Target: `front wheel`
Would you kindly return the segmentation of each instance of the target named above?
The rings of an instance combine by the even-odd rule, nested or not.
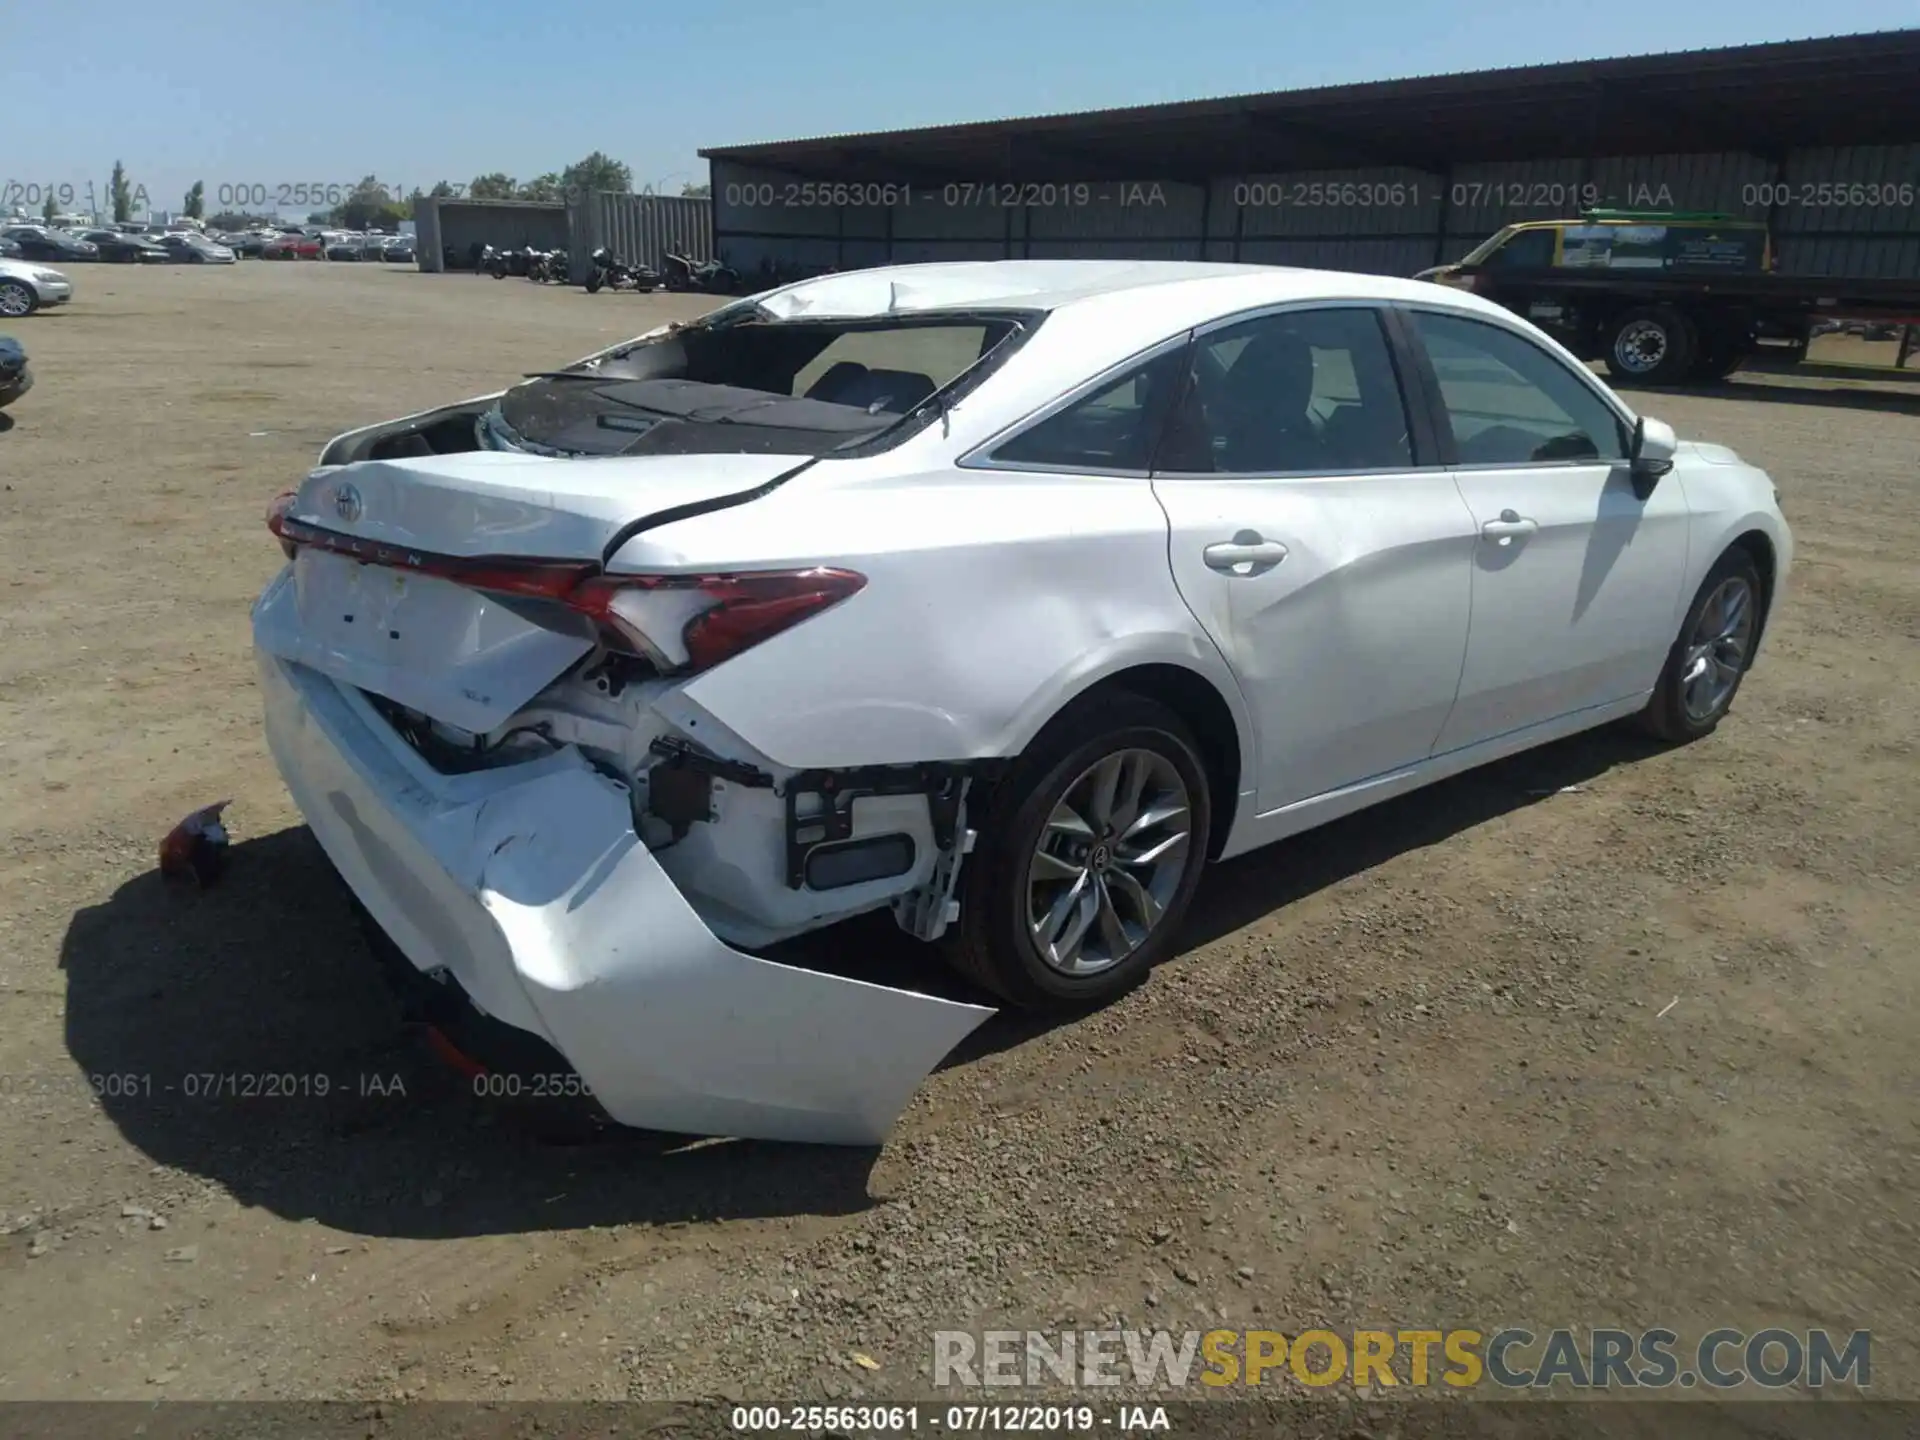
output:
[[[1011,768],[987,801],[977,846],[961,874],[961,915],[946,949],[960,972],[1019,1007],[1047,1008],[1104,1003],[1128,989],[1169,953],[1204,867],[1211,821],[1210,791],[1197,745],[1180,717],[1150,699],[1119,691],[1079,704],[1058,718]]]
[[[584,287],[589,294],[597,293],[602,287],[604,280],[602,272],[596,269],[589,274],[584,283]]]
[[[19,318],[32,314],[39,307],[39,299],[36,291],[24,282],[13,279],[0,279],[0,317]]]
[[[1671,743],[1686,743],[1711,733],[1728,712],[1752,660],[1760,631],[1764,598],[1760,574],[1751,556],[1740,548],[1726,552],[1709,572],[1694,599],[1647,706],[1636,719],[1640,729]]]

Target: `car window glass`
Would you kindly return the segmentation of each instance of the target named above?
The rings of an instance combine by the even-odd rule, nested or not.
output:
[[[1413,318],[1438,378],[1445,415],[1451,425],[1459,463],[1468,465],[1617,460],[1625,456],[1625,437],[1615,412],[1559,358],[1500,325],[1417,311]]]
[[[1068,469],[1147,471],[1162,416],[1184,370],[1184,350],[1175,349],[1144,363],[1001,445],[991,457],[1000,462]]]
[[[791,394],[832,400],[844,394],[889,401],[880,407],[890,413],[901,413],[951,381],[979,360],[988,327],[973,325],[903,326],[885,329],[847,331],[828,344],[796,374]]]
[[[1195,347],[1192,376],[1159,468],[1166,471],[1232,473],[1310,473],[1411,467],[1413,460],[1406,411],[1378,313],[1367,307],[1342,307],[1261,317],[1202,337]]]
[[[1485,263],[1490,267],[1513,268],[1545,268],[1553,265],[1555,232],[1551,227],[1517,231],[1505,244],[1489,254]]]

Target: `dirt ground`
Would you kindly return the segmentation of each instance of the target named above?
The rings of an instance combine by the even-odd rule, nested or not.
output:
[[[1635,398],[1689,436],[1729,443],[1775,474],[1802,551],[1769,651],[1717,736],[1671,753],[1607,731],[1522,757],[1216,870],[1203,888],[1184,953],[1106,1011],[1053,1026],[996,1019],[928,1083],[879,1153],[624,1136],[612,1143],[558,1145],[448,1073],[401,1031],[337,889],[266,757],[248,654],[247,607],[280,562],[261,514],[341,428],[481,392],[701,305],[373,267],[250,263],[227,269],[78,267],[75,304],[17,324],[40,379],[0,438],[0,1398],[928,1396],[932,1330],[1069,1325],[1473,1326],[1872,1329],[1875,1392],[1920,1397],[1920,1151],[1916,734],[1920,736],[1920,384],[1744,381],[1704,393]],[[204,894],[176,894],[154,876],[156,840],[189,809],[230,797],[235,844],[226,881]],[[882,922],[827,940],[900,970],[931,963]],[[203,1093],[261,1073],[288,1077],[274,1097]]]

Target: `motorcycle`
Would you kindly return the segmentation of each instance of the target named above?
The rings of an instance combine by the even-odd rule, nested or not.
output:
[[[629,289],[644,293],[660,288],[661,276],[646,264],[630,264],[622,260],[605,247],[601,247],[592,252],[585,288],[588,293],[598,293],[602,288],[616,290]]]
[[[525,278],[530,276],[536,259],[543,254],[529,245],[514,250],[494,253],[488,271],[497,279],[504,279],[509,275]]]
[[[671,291],[728,294],[737,293],[740,282],[738,271],[716,259],[696,261],[685,255],[669,252],[664,257],[666,268],[666,288]]]
[[[528,279],[542,283],[566,283],[569,277],[570,261],[568,253],[563,248],[550,251],[533,253],[528,268]]]

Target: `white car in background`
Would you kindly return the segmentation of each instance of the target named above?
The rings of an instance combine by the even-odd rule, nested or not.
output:
[[[340,436],[269,519],[290,559],[253,616],[272,753],[313,833],[379,927],[450,1003],[557,1051],[617,1121],[675,1131],[857,1143],[882,1137],[913,1089],[989,1009],[800,967],[760,953],[790,937],[882,908],[986,988],[1019,1005],[1087,1004],[1116,995],[1170,952],[1204,867],[1482,763],[1618,719],[1682,742],[1711,732],[1731,705],[1788,573],[1792,543],[1768,476],[1720,446],[1679,443],[1526,322],[1475,296],[1416,281],[1263,267],[1175,263],[1011,261],[880,269],[823,277],[751,297],[494,394]]]
[[[73,284],[65,273],[39,262],[0,258],[0,318],[22,318],[42,308],[68,303],[73,295]]]

